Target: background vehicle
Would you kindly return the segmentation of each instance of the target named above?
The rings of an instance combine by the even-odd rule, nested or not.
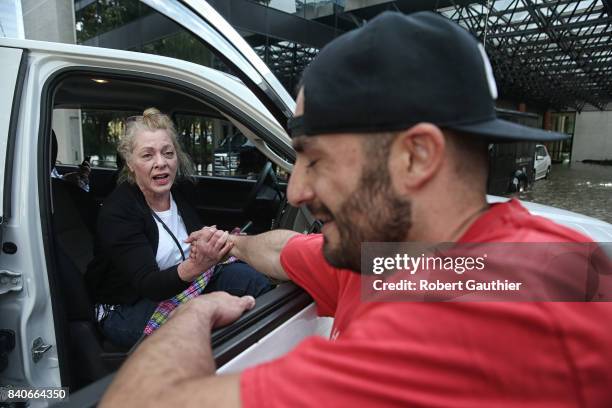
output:
[[[0,57],[3,62],[0,78],[0,156],[4,160],[0,170],[0,214],[3,250],[0,256],[0,334],[15,341],[0,341],[6,364],[0,364],[0,383],[21,387],[70,387],[71,393],[70,406],[81,407],[94,406],[114,372],[130,353],[107,342],[97,330],[81,276],[92,252],[96,206],[113,190],[117,167],[93,167],[90,176],[90,196],[51,181],[51,128],[72,110],[92,119],[92,112],[102,112],[116,118],[102,123],[92,135],[110,140],[120,133],[121,119],[153,105],[168,113],[179,123],[187,116],[213,127],[232,124],[267,161],[255,179],[199,175],[197,184],[190,192],[205,223],[230,228],[254,219],[253,233],[279,226],[304,233],[316,230],[317,224],[305,208],[293,208],[277,198],[286,186],[274,179],[273,165],[289,174],[296,156],[284,126],[294,107],[294,101],[240,36],[204,1],[147,0],[147,3],[200,38],[215,53],[222,55],[240,79],[218,71],[176,59],[124,51],[31,41],[0,39]],[[330,320],[317,318],[308,294],[288,282],[258,299],[257,306],[232,325],[214,333],[212,340],[214,355],[221,372],[232,372],[285,353],[305,336],[329,331]],[[540,206],[538,212],[604,241],[612,241],[612,226],[598,220]],[[75,157],[57,166],[61,172],[71,171],[80,163],[81,140],[75,134],[57,136]],[[195,144],[201,143],[202,127],[187,133]],[[213,152],[203,149],[197,152],[205,158]]]
[[[489,145],[489,176],[487,186],[487,192],[491,194],[502,195],[508,193],[525,191],[530,185],[533,178],[534,154],[535,143],[525,142],[512,142],[510,143],[498,143]]]
[[[534,174],[534,180],[538,180],[542,178],[548,178],[551,169],[551,165],[552,161],[547,149],[544,145],[538,144],[535,149]]]
[[[506,143],[497,143],[489,145],[489,173],[487,185],[487,191],[490,194],[501,195],[508,193],[523,191],[530,186],[534,177],[533,169],[534,165],[535,143],[529,142],[510,142]],[[507,120],[529,126],[538,127],[538,116],[533,114],[526,113],[502,109],[496,109],[498,117]]]

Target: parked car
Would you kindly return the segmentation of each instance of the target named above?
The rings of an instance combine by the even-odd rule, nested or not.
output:
[[[204,1],[143,1],[192,33],[229,64],[239,78],[191,63],[161,56],[109,49],[22,40],[0,39],[0,156],[4,162],[0,169],[0,215],[3,252],[0,256],[0,384],[18,387],[70,387],[71,394],[68,406],[82,407],[95,406],[111,377],[130,352],[112,345],[101,336],[94,321],[92,306],[84,287],[82,273],[92,253],[91,217],[82,211],[84,204],[54,185],[49,175],[52,167],[50,150],[53,115],[67,109],[96,109],[139,111],[148,106],[156,106],[168,113],[188,111],[228,120],[269,160],[285,172],[290,173],[295,154],[284,126],[296,103],[239,34]],[[289,282],[258,298],[257,306],[231,325],[214,332],[212,339],[213,351],[220,372],[233,372],[283,354],[308,335],[329,333],[330,319],[317,318],[311,299],[304,291]],[[266,165],[256,180],[202,176],[193,193],[204,222],[222,219],[226,225],[242,225],[258,195],[258,190],[274,177],[268,177],[271,166]],[[579,230],[599,241],[612,241],[612,225],[574,213],[526,203],[528,209]],[[270,200],[274,210],[267,224],[305,233],[316,229],[317,223],[306,209],[293,207]],[[90,176],[91,194],[97,203],[110,193],[117,170],[93,167]],[[45,406],[41,401],[31,401],[31,406]],[[504,199],[489,196],[492,201]]]
[[[547,150],[546,146],[538,144],[535,149],[534,172],[534,180],[538,180],[544,178],[548,178],[551,170],[551,158]]]

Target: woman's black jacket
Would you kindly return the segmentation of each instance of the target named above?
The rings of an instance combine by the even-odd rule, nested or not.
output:
[[[143,298],[158,301],[168,299],[186,289],[190,284],[179,279],[177,265],[161,271],[157,265],[156,256],[159,237],[158,229],[144,196],[136,185],[125,182],[118,186],[104,202],[98,218],[96,238],[94,245],[94,258],[88,266],[85,278],[88,289],[95,303],[112,304],[133,304]],[[172,194],[186,228],[188,234],[203,227],[193,206],[189,204],[179,190],[180,186],[174,185],[172,189]]]

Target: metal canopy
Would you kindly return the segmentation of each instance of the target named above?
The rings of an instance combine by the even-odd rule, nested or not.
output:
[[[455,21],[473,33],[484,44],[492,62],[501,98],[515,102],[523,102],[544,109],[576,109],[580,112],[587,103],[603,110],[612,99],[612,0],[295,0],[296,12],[290,14],[275,9],[268,0],[208,0],[226,19],[237,28],[290,92],[294,90],[304,68],[325,44],[335,36],[357,27],[385,10],[394,10],[406,13],[422,10],[433,10]],[[160,16],[144,16],[141,24],[131,23],[90,39],[85,43],[116,48],[130,48],[133,41],[144,44],[177,31],[174,25],[164,24]],[[143,24],[146,18],[156,18],[155,24]],[[76,5],[89,4],[91,0],[76,0]],[[127,36],[128,28],[135,32]]]
[[[254,36],[246,37],[248,42],[252,45],[255,51],[270,68],[274,74],[289,92],[294,92],[299,82],[302,72],[309,63],[318,53],[319,49],[315,47],[309,47],[305,45],[294,42],[285,41],[262,43],[263,41]]]
[[[417,0],[397,0],[393,1],[372,1],[370,6],[354,7],[347,1],[344,8],[335,1],[333,14],[312,19],[321,23],[333,25],[339,34],[346,30],[357,27],[385,10],[394,10],[408,13],[420,10],[433,10],[457,22],[471,32],[483,43],[490,57],[495,73],[501,98],[558,110],[571,109],[582,110],[587,103],[602,110],[612,99],[612,6],[612,0]],[[268,38],[267,45],[250,41],[256,50],[287,87],[294,86],[302,70],[317,53],[319,49],[297,43],[280,41],[275,43]]]
[[[457,22],[469,30],[484,43],[491,60],[502,97],[524,102],[535,102],[547,107],[558,109],[574,108],[580,111],[588,103],[602,110],[612,99],[612,24],[611,18],[612,2],[608,0],[492,0],[466,5],[455,5],[437,10],[443,15]]]

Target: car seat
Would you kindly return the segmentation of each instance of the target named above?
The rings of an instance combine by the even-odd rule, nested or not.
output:
[[[53,213],[52,218],[55,249],[56,269],[68,327],[66,336],[70,365],[70,384],[72,388],[77,389],[102,377],[117,369],[127,356],[127,350],[115,346],[105,339],[97,328],[93,305],[87,291],[83,277],[88,263],[93,257],[93,243],[98,206],[91,194],[84,191],[75,185],[59,178],[51,178]],[[52,151],[52,162],[54,166],[57,152],[56,146]]]

